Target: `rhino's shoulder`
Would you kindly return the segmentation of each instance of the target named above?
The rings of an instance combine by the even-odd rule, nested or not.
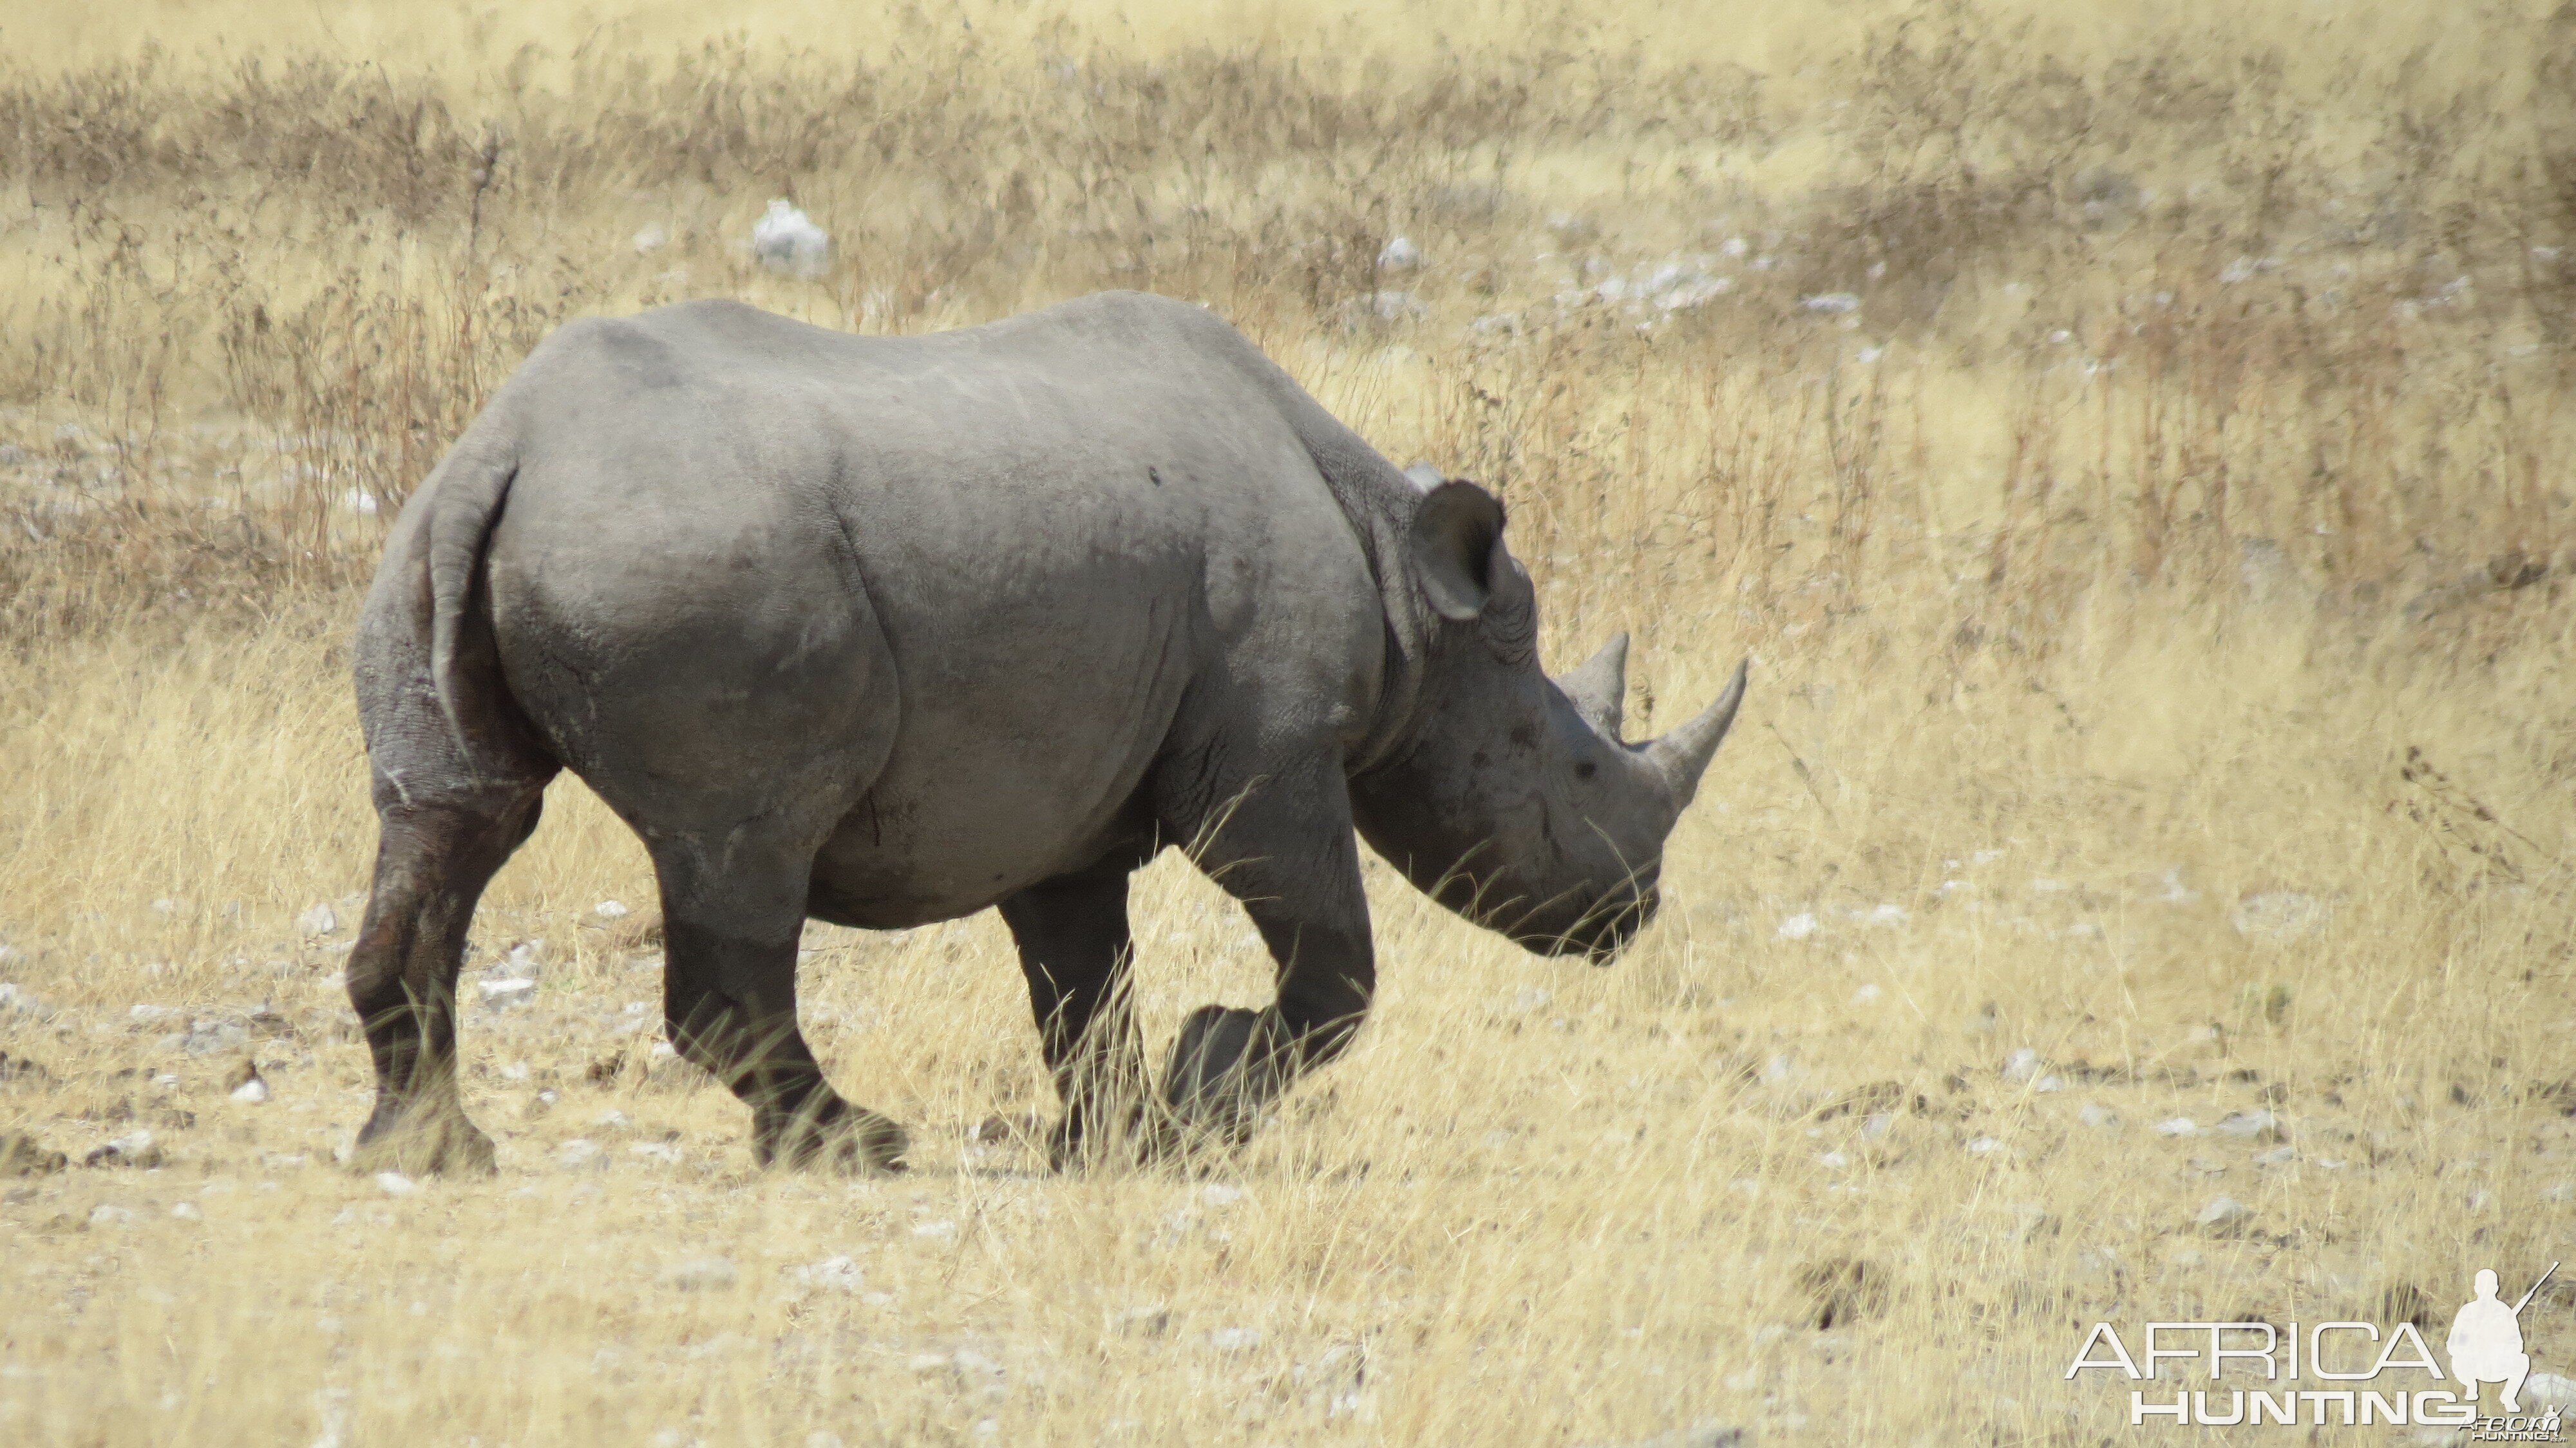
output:
[[[1190,355],[1249,352],[1253,345],[1227,321],[1203,304],[1146,292],[1107,291],[1070,299],[1030,313],[950,335],[962,338],[981,334],[1005,345],[1019,340],[1043,338]]]
[[[557,328],[530,358],[638,357],[660,355],[681,363],[711,363],[746,354],[778,358],[843,348],[860,339],[728,299],[708,298],[669,304],[626,316],[598,316],[574,319]]]

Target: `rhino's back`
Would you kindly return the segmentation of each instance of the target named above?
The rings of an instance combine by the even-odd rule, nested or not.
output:
[[[833,616],[829,588],[854,596],[892,658],[892,681],[799,677],[798,689],[862,688],[893,713],[893,744],[817,866],[817,904],[856,924],[900,923],[965,912],[1085,859],[1132,822],[1132,801],[1185,709],[1231,710],[1309,730],[1342,728],[1368,710],[1382,627],[1365,557],[1306,449],[1223,323],[1181,302],[1109,295],[970,330],[912,338],[850,337],[727,303],[696,303],[572,328],[534,356],[503,398],[523,437],[519,475],[491,547],[492,592],[506,652],[519,618],[519,655],[550,659],[554,694],[620,692],[610,705],[653,719],[671,656],[635,637],[747,640],[753,654],[792,656],[812,618]],[[810,715],[846,720],[860,701],[815,697]],[[600,699],[560,697],[532,708],[597,715]],[[617,658],[656,658],[655,672],[618,674]],[[708,737],[698,747],[741,754],[740,737]],[[566,654],[591,655],[601,667],[561,669]],[[693,715],[692,731],[729,734]]]

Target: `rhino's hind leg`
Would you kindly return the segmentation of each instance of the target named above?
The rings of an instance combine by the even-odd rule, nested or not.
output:
[[[666,939],[666,1018],[674,1047],[723,1082],[753,1110],[753,1150],[760,1164],[865,1171],[902,1171],[909,1140],[897,1122],[843,1099],[829,1084],[797,1025],[796,965],[810,859],[779,858],[735,840],[717,869],[686,842],[670,842],[655,851],[664,902]]]
[[[468,927],[483,887],[536,825],[542,801],[542,777],[514,792],[436,805],[391,800],[381,810],[382,833],[369,905],[348,966],[349,993],[366,1035],[378,1082],[377,1104],[358,1137],[352,1164],[364,1170],[489,1172],[493,1165],[493,1144],[465,1115],[457,1090],[455,989]]]

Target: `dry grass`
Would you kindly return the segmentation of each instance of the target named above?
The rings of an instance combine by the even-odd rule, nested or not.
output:
[[[2567,672],[2576,327],[2576,13],[2382,4],[2367,18],[2201,6],[2157,22],[1992,3],[1692,21],[1509,5],[1187,14],[994,5],[868,24],[779,0],[712,42],[675,6],[614,20],[387,5],[331,19],[243,0],[128,27],[49,14],[0,23],[0,846],[0,1127],[73,1157],[0,1199],[0,1440],[37,1443],[1122,1442],[1621,1444],[1712,1421],[1772,1442],[2096,1442],[2128,1433],[2122,1389],[2059,1377],[2090,1322],[2446,1314],[2477,1266],[2524,1279],[2574,1243],[2576,692]],[[1374,877],[1386,990],[1363,1043],[1215,1176],[1056,1176],[969,1126],[1050,1106],[1003,931],[987,917],[892,938],[815,928],[808,1019],[843,1087],[916,1127],[917,1172],[860,1184],[754,1175],[731,1098],[653,1070],[643,854],[576,782],[487,899],[471,968],[542,938],[538,998],[467,1019],[468,1103],[502,1141],[502,1175],[394,1196],[331,1165],[366,1107],[368,1072],[335,980],[346,931],[301,939],[295,917],[363,889],[373,835],[344,666],[346,623],[389,512],[519,355],[561,318],[716,293],[863,330],[951,326],[1111,284],[1207,299],[1400,461],[1427,455],[1506,494],[1556,662],[1632,627],[1647,721],[1705,698],[1741,649],[1758,655],[1753,699],[1668,859],[1668,915],[1607,973],[1531,960]],[[1201,1000],[1256,1001],[1267,974],[1221,896],[1167,860],[1140,891],[1141,992],[1157,1038]],[[836,265],[811,282],[760,273],[738,246],[764,201],[789,194],[836,235]],[[2576,1368],[2576,1294],[2549,1294],[2524,1321],[2542,1367]],[[1671,310],[1599,291],[1671,264],[1728,289]],[[158,1171],[77,1162],[138,1127],[166,1154]],[[2230,1236],[2193,1227],[2222,1192],[2254,1213]],[[2267,1109],[2287,1141],[2206,1130]],[[274,1099],[227,1098],[247,1056]],[[1379,273],[1397,234],[1430,265]],[[730,1286],[673,1275],[721,1255]]]

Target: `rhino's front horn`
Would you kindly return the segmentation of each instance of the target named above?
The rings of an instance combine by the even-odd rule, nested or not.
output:
[[[1582,717],[1607,740],[1618,741],[1623,720],[1626,664],[1630,636],[1624,631],[1617,634],[1587,661],[1554,680]]]
[[[1673,795],[1676,809],[1687,805],[1693,797],[1701,777],[1730,728],[1745,690],[1749,660],[1740,662],[1723,694],[1698,716],[1644,747],[1644,756],[1662,772]]]

